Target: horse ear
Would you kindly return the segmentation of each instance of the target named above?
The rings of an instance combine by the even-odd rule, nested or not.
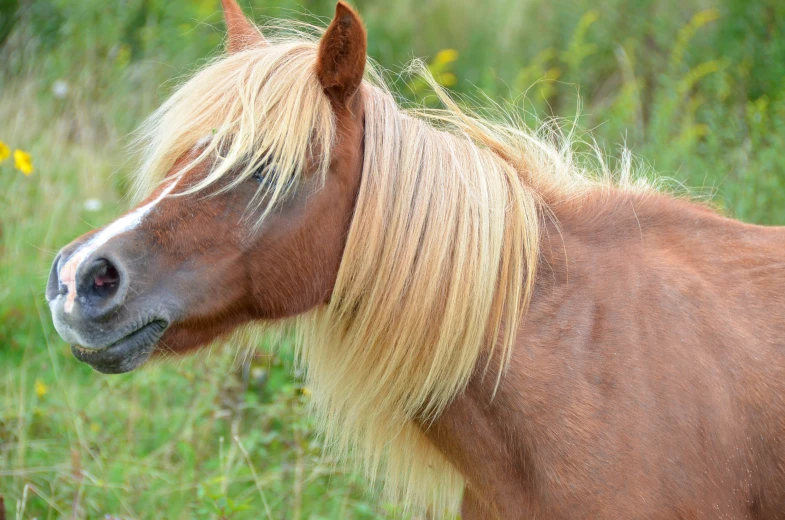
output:
[[[253,47],[266,46],[267,42],[257,28],[248,20],[235,0],[222,0],[222,4],[227,30],[227,49],[229,53],[235,53]]]
[[[355,11],[342,1],[338,1],[334,18],[320,41],[316,66],[317,76],[326,93],[334,103],[345,107],[348,101],[358,88],[362,80],[366,59],[366,31],[360,18]]]

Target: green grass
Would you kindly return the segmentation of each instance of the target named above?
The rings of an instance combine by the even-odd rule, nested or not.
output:
[[[12,371],[4,371],[3,417],[0,424],[3,441],[0,477],[9,505],[15,504],[18,517],[58,517],[194,518],[373,518],[376,511],[362,497],[362,482],[336,471],[333,461],[321,459],[308,422],[302,413],[303,393],[288,373],[289,360],[274,356],[260,359],[252,373],[265,373],[269,379],[261,385],[257,379],[239,377],[231,356],[216,354],[172,365],[152,367],[128,377],[100,378],[75,363],[62,343],[48,340],[42,351],[28,344]]]
[[[42,293],[55,251],[78,235],[110,221],[127,208],[128,175],[132,164],[124,149],[127,134],[199,63],[220,51],[222,25],[217,0],[124,0],[32,0],[19,9],[16,0],[0,0],[0,141],[31,153],[36,171],[27,177],[14,169],[12,159],[0,164],[0,489],[11,518],[346,518],[401,517],[396,509],[375,499],[362,479],[323,457],[304,407],[308,397],[292,367],[291,346],[285,341],[236,339],[211,353],[121,376],[105,377],[76,362],[53,330]],[[395,71],[412,56],[425,56],[441,82],[461,94],[480,98],[477,88],[496,101],[516,105],[528,121],[559,115],[588,129],[610,156],[622,141],[655,170],[692,190],[708,192],[721,210],[750,222],[785,224],[785,4],[777,0],[665,3],[652,0],[532,0],[526,3],[496,0],[483,4],[446,0],[356,1],[369,29],[371,56]],[[331,16],[333,0],[253,0],[254,15],[315,19],[302,13]],[[403,94],[430,104],[429,92],[414,79],[393,77]],[[251,346],[259,353],[245,369],[236,354]],[[57,80],[69,87],[63,97],[52,94]],[[99,209],[85,207],[91,198],[102,202]]]

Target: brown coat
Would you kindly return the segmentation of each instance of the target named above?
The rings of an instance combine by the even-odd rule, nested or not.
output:
[[[509,370],[495,399],[488,405],[494,378],[477,378],[428,433],[468,479],[463,508],[463,518],[785,518],[785,230],[745,224],[719,216],[703,207],[661,195],[612,194],[592,196],[558,210],[561,232],[550,226],[537,288]]]

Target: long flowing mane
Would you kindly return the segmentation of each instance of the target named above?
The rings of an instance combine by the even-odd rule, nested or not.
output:
[[[417,66],[444,104],[443,110],[403,109],[387,87],[379,68],[369,61],[361,91],[365,106],[364,165],[358,199],[331,302],[299,318],[299,356],[313,393],[312,405],[329,448],[356,461],[371,479],[381,479],[388,492],[419,511],[427,507],[440,511],[454,508],[463,486],[460,476],[424,436],[419,425],[429,425],[466,386],[485,360],[500,359],[502,369],[493,371],[501,379],[532,292],[538,261],[542,219],[549,218],[549,201],[565,200],[608,180],[606,175],[584,171],[573,159],[572,147],[550,130],[530,131],[507,112],[498,121],[467,113],[434,83],[423,66]],[[317,49],[313,36],[290,28],[278,36],[266,30],[269,46],[247,50],[209,63],[178,89],[141,128],[139,142],[143,147],[143,162],[136,179],[136,192],[142,197],[158,185],[177,159],[203,143],[186,170],[209,159],[213,170],[193,191],[200,190],[222,179],[230,178],[228,189],[274,157],[276,166],[266,187],[268,204],[255,213],[260,223],[305,175],[307,162],[316,159],[316,175],[326,175],[336,137],[334,114],[314,72]],[[626,160],[622,180],[628,180]]]

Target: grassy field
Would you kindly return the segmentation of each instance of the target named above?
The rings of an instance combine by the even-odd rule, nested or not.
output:
[[[236,340],[207,354],[121,376],[105,377],[76,362],[53,330],[43,294],[50,263],[59,247],[88,230],[104,224],[128,208],[127,187],[134,160],[125,151],[128,133],[196,66],[220,52],[223,31],[217,0],[0,0],[0,139],[11,155],[0,163],[0,496],[4,497],[9,518],[401,518],[400,510],[376,500],[361,478],[322,456],[304,407],[309,395],[294,370],[289,339]],[[576,122],[612,156],[621,143],[631,147],[645,167],[709,197],[724,212],[751,222],[785,225],[785,5],[781,1],[529,0],[494,0],[484,3],[444,0],[356,1],[369,29],[369,54],[388,69],[402,96],[428,104],[432,99],[418,80],[397,74],[412,56],[424,56],[441,83],[482,103],[482,95],[514,108],[529,122],[555,116]],[[332,0],[241,2],[260,21],[269,16],[318,21],[332,15]],[[26,176],[23,157],[12,153],[18,149],[31,155],[33,171]],[[258,354],[247,364],[236,355],[251,346]]]

